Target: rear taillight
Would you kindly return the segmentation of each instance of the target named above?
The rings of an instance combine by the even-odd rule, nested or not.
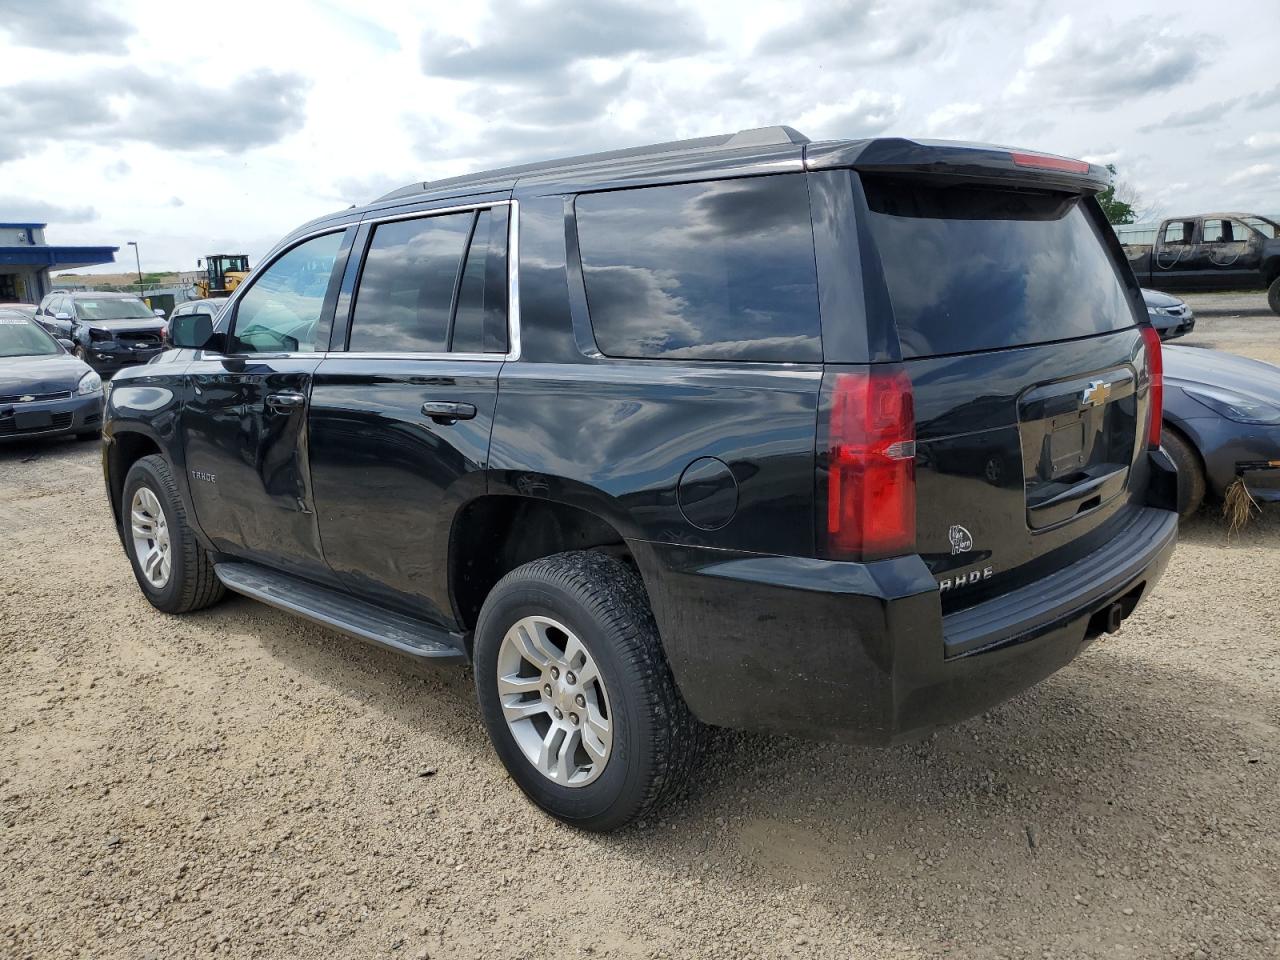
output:
[[[1150,392],[1149,415],[1147,438],[1149,447],[1153,449],[1159,448],[1161,441],[1163,406],[1163,378],[1162,347],[1158,332],[1152,326],[1141,327],[1145,347],[1147,367],[1150,379]]]
[[[914,547],[916,530],[915,477],[915,425],[911,383],[903,369],[876,367],[866,371],[836,373],[829,382],[829,395],[824,406],[828,413],[825,452],[825,555],[833,559],[866,560],[909,553]]]

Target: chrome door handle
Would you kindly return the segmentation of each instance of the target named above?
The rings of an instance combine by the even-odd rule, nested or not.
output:
[[[477,414],[477,409],[473,404],[461,402],[443,401],[429,401],[422,404],[422,413],[437,423],[444,424],[452,423],[458,420],[467,420],[475,418]]]
[[[267,395],[265,402],[267,407],[276,413],[289,414],[305,406],[306,398],[304,394],[293,392],[283,392]]]

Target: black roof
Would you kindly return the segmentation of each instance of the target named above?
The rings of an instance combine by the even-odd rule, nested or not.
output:
[[[813,142],[790,126],[773,126],[681,141],[668,142],[483,171],[452,178],[410,183],[368,204],[328,214],[305,223],[281,240],[267,258],[302,234],[353,223],[370,214],[401,208],[415,209],[467,199],[482,202],[512,197],[520,199],[640,185],[842,168],[884,173],[930,173],[945,170],[952,175],[1081,192],[1096,192],[1106,187],[1110,176],[1100,165],[996,145],[893,137]]]
[[[577,168],[621,160],[636,160],[663,155],[668,156],[720,153],[754,147],[808,144],[810,139],[789,126],[774,126],[744,130],[735,133],[654,144],[538,162],[479,172],[436,181],[414,182],[385,195],[374,202],[379,203],[413,196],[419,193],[489,185],[494,189],[510,189],[516,180],[534,174],[545,176],[570,174]]]

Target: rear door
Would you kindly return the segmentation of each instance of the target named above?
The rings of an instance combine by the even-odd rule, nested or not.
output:
[[[453,520],[461,505],[483,492],[499,373],[507,348],[507,281],[508,203],[497,203],[368,223],[362,230],[363,264],[352,263],[345,288],[350,290],[335,337],[335,349],[317,368],[310,411],[311,471],[325,556],[333,572],[354,592],[449,627],[451,617],[446,562]]]
[[[182,431],[197,523],[218,550],[306,577],[322,577],[329,573],[321,552],[309,476],[306,420],[312,377],[325,352],[344,259],[355,230],[339,228],[291,246],[278,255],[232,305],[225,353],[202,352],[188,369]]]
[[[919,551],[941,585],[945,612],[1043,577],[1117,534],[1146,493],[1147,372],[1137,288],[1095,201],[1071,193],[933,179],[862,175],[869,223],[883,271],[905,368],[913,384],[917,435],[917,531]]]
[[[1246,287],[1255,284],[1254,275],[1260,271],[1263,237],[1236,218],[1206,217],[1203,221],[1200,249],[1208,276],[1213,286],[1226,289],[1233,287]]]

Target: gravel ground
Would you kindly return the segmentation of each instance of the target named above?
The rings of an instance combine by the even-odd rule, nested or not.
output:
[[[655,820],[612,836],[581,835],[546,818],[524,801],[487,746],[465,669],[433,671],[242,598],[182,619],[159,615],[142,599],[109,521],[94,446],[67,442],[0,448],[0,956],[11,957],[525,958],[560,957],[1076,958],[1280,957],[1280,518],[1275,508],[1233,540],[1209,508],[1188,524],[1165,580],[1119,635],[1101,640],[1065,671],[999,709],[919,743],[883,751],[723,733],[695,791]],[[1276,359],[1279,328],[1252,322],[1253,338],[1210,318],[1194,338],[1218,344],[1237,336],[1251,354]]]
[[[1179,293],[1173,294],[1191,304],[1197,316],[1252,317],[1269,317],[1280,322],[1280,318],[1269,308],[1266,290],[1253,290],[1251,291],[1229,291],[1209,293]]]

